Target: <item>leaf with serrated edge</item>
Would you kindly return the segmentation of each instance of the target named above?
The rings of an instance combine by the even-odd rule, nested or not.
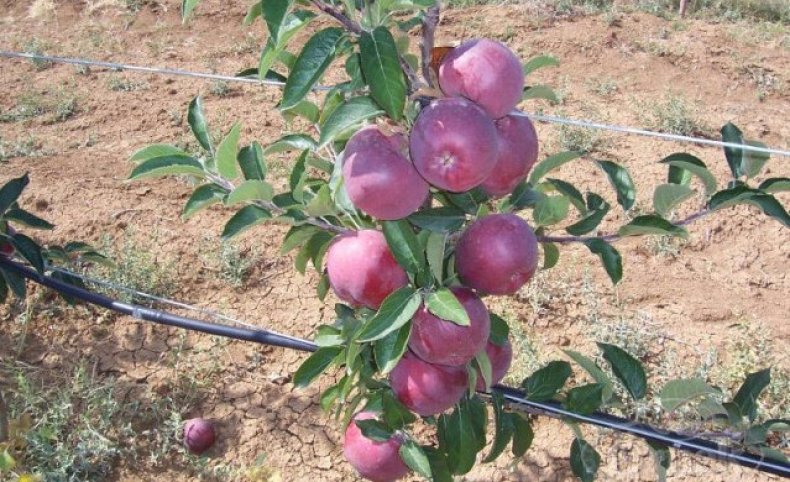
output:
[[[681,379],[668,381],[659,393],[659,398],[664,409],[670,412],[695,399],[703,396],[720,393],[720,391],[710,386],[702,378],[690,378],[688,379]]]
[[[614,345],[599,342],[597,344],[603,352],[603,356],[609,363],[614,373],[617,377],[624,385],[633,398],[636,400],[643,399],[647,392],[647,381],[645,372],[641,362],[625,351]]]
[[[203,109],[202,99],[199,95],[191,101],[188,110],[188,123],[194,135],[203,149],[213,154],[213,147],[207,123],[206,122]]]
[[[692,197],[695,192],[686,185],[668,183],[657,186],[654,193],[653,204],[655,211],[662,216],[668,216],[674,208],[684,201]]]
[[[596,161],[598,165],[604,172],[607,176],[617,195],[617,200],[624,210],[628,211],[632,208],[636,198],[635,187],[634,183],[628,171],[621,166],[611,161],[604,161]]]
[[[452,322],[461,326],[470,326],[470,319],[467,311],[450,289],[443,288],[426,295],[425,304],[429,312],[441,319]]]
[[[619,236],[661,235],[675,236],[683,238],[687,237],[688,233],[684,227],[675,225],[659,216],[655,215],[643,215],[635,218],[618,230]]]
[[[401,458],[406,465],[424,478],[429,479],[432,477],[431,467],[427,456],[420,446],[411,440],[408,440],[399,447],[399,454]]]
[[[405,287],[397,290],[388,296],[383,302],[376,315],[367,321],[363,327],[358,339],[361,342],[368,342],[378,340],[384,337],[403,326],[414,316],[422,301],[422,297],[419,292],[409,287]]]
[[[569,151],[556,154],[549,157],[534,166],[529,177],[529,184],[534,186],[547,174],[553,170],[558,168],[564,164],[582,156],[582,153],[573,151]]]
[[[309,39],[299,55],[283,90],[280,108],[282,110],[292,107],[302,100],[318,81],[334,59],[337,52],[337,47],[345,34],[341,29],[334,27],[329,27],[318,32]]]
[[[321,133],[318,145],[318,149],[333,141],[341,134],[353,127],[359,125],[365,121],[385,113],[369,96],[361,96],[349,99],[336,108],[321,127]]]
[[[239,210],[226,224],[221,237],[226,240],[238,235],[250,228],[271,219],[272,215],[268,210],[254,205],[248,205]]]
[[[202,165],[195,159],[190,157],[176,156],[169,156],[150,159],[141,163],[134,168],[130,174],[129,179],[139,179],[173,175],[189,175],[201,178],[205,177],[205,173]]]
[[[389,117],[396,121],[401,119],[406,100],[407,87],[405,77],[400,64],[398,52],[393,38],[387,27],[379,26],[371,32],[363,31],[359,39],[361,68],[372,97],[387,113]]]

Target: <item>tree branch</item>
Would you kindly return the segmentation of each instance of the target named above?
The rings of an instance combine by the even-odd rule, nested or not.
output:
[[[594,236],[538,236],[537,238],[539,243],[554,243],[559,244],[582,243],[595,239],[600,239],[604,241],[611,242],[616,241],[624,237],[617,233],[611,233],[609,234]],[[705,208],[690,215],[686,218],[673,224],[675,226],[680,227],[685,226],[711,213],[709,209]]]
[[[4,399],[1,390],[0,392],[0,442],[7,441],[9,436],[8,413],[7,406]]]
[[[336,19],[340,23],[349,31],[358,35],[363,31],[360,25],[349,18],[338,9],[319,0],[311,0],[311,3],[317,8],[328,15]]]
[[[426,10],[422,25],[422,40],[421,45],[422,67],[422,73],[426,83],[429,87],[433,87],[431,76],[431,67],[432,53],[434,46],[434,41],[435,31],[440,19],[440,0],[437,0],[436,5]]]

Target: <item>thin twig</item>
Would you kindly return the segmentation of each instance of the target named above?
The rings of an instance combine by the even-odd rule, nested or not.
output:
[[[539,243],[554,243],[559,244],[582,243],[595,239],[598,239],[609,242],[613,242],[625,237],[618,233],[612,233],[608,234],[595,236],[538,236],[537,239]],[[706,208],[692,214],[686,218],[682,220],[672,224],[677,227],[685,226],[711,213],[712,211]]]
[[[436,5],[426,10],[422,25],[422,40],[421,45],[422,67],[422,71],[425,81],[429,87],[433,87],[433,83],[431,77],[431,67],[432,53],[434,46],[435,31],[440,19],[440,1],[437,0]]]
[[[355,22],[349,18],[338,9],[319,0],[312,0],[312,4],[321,11],[334,18],[344,26],[344,28],[357,35],[361,34],[362,29],[359,23]]]

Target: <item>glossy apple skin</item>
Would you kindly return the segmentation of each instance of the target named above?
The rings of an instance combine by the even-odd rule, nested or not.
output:
[[[421,306],[412,320],[412,330],[409,342],[409,348],[424,361],[436,364],[452,366],[462,366],[472,360],[479,351],[483,349],[489,337],[490,327],[490,318],[486,307],[482,301],[473,291],[466,288],[458,287],[451,289],[468,314],[470,321],[469,326],[463,326],[441,319],[430,313],[425,305]]]
[[[525,180],[528,174],[538,158],[539,148],[537,133],[532,122],[527,117],[516,115],[508,115],[496,121],[496,127],[499,138],[499,146],[496,165],[490,176],[480,185],[481,189],[492,198],[498,198],[510,194],[518,184]]]
[[[354,416],[345,431],[343,450],[344,456],[361,477],[374,482],[391,482],[399,479],[408,474],[409,469],[402,460],[399,454],[399,449],[402,443],[397,435],[384,442],[373,441],[365,437],[354,421],[372,419],[377,418],[373,412],[360,412]]]
[[[462,397],[468,386],[468,378],[464,367],[454,367],[432,364],[424,361],[408,351],[399,362],[390,374],[390,382],[392,389],[399,401],[412,411],[422,416],[436,415],[445,411],[457,403]]]
[[[462,234],[456,246],[456,269],[462,282],[480,294],[503,295],[513,295],[532,278],[538,266],[539,254],[537,239],[531,227],[522,219],[514,214],[492,214],[481,218],[470,224]]]
[[[462,192],[467,191],[481,184],[491,173],[495,166],[498,147],[498,136],[493,122],[480,107],[469,101],[461,98],[436,99],[420,112],[411,131],[410,142],[410,152],[413,163],[420,175],[429,183],[438,188],[452,192]]]
[[[372,229],[347,232],[335,238],[327,252],[326,265],[330,285],[338,298],[355,307],[364,306],[376,310],[388,295],[407,284],[409,280],[404,269],[400,267],[390,251],[383,234],[379,231]]]
[[[510,113],[520,101],[525,84],[523,68],[519,58],[503,44],[489,39],[477,39],[464,42],[447,54],[440,64],[438,76],[441,89],[447,96],[461,96],[478,104],[494,119],[498,119]]]
[[[345,188],[354,206],[372,217],[383,220],[394,220],[401,219],[415,212],[425,201],[429,194],[428,183],[420,176],[411,162],[405,155],[406,151],[402,147],[406,145],[405,137],[398,134],[386,137],[376,126],[369,126],[358,131],[347,144],[343,156],[343,172]]]

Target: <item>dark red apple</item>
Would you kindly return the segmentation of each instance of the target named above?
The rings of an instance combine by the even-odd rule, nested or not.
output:
[[[398,264],[391,252],[382,233],[376,230],[370,229],[344,233],[333,241],[326,255],[326,266],[331,287],[339,298],[353,306],[365,306],[372,309],[377,309],[388,295],[407,284],[408,280],[406,272]]]
[[[453,367],[432,364],[424,361],[408,351],[399,362],[390,374],[390,383],[395,394],[399,401],[412,411],[422,416],[436,415],[450,408],[461,399],[468,386],[468,377],[464,367]]]
[[[494,214],[480,218],[468,226],[459,239],[455,251],[457,273],[464,284],[482,294],[505,295],[514,294],[532,278],[538,266],[539,254],[537,239],[531,227],[521,218],[513,214]]]
[[[525,85],[523,69],[519,58],[503,44],[489,39],[477,39],[465,42],[448,53],[440,64],[438,77],[441,89],[447,96],[462,96],[480,105],[492,118],[497,119],[507,115],[519,102]]]
[[[488,340],[485,349],[492,367],[492,376],[491,385],[495,385],[503,379],[510,367],[512,360],[512,345],[508,339],[503,345],[497,345]],[[485,382],[479,369],[476,386],[476,391],[486,391]]]
[[[409,348],[424,361],[436,364],[452,366],[463,366],[474,358],[475,354],[484,348],[490,332],[490,318],[485,305],[474,292],[466,288],[458,287],[451,290],[467,312],[471,323],[467,326],[462,326],[439,318],[428,311],[427,307],[423,305],[417,312],[412,320],[412,330],[409,342]]]
[[[185,421],[183,431],[183,440],[186,447],[190,452],[197,455],[201,454],[211,447],[215,440],[215,431],[212,423],[202,418],[196,418]]]
[[[362,477],[375,482],[390,482],[402,478],[408,473],[409,469],[401,459],[398,452],[402,442],[397,434],[386,441],[380,442],[366,438],[354,421],[372,419],[377,418],[373,412],[360,412],[353,417],[345,432],[343,451],[345,457]]]
[[[343,157],[343,176],[346,190],[355,207],[375,218],[386,220],[394,220],[403,218],[415,212],[429,196],[428,184],[418,173],[413,165],[405,155],[405,138],[401,135],[386,136],[375,126],[369,126],[357,132],[346,145]]]
[[[410,140],[410,150],[413,163],[419,173],[431,184],[441,189],[453,192],[461,192],[469,190],[479,185],[490,175],[495,165],[498,146],[498,136],[493,122],[480,107],[469,101],[459,98],[435,100],[421,111],[412,129]]]
[[[501,197],[511,193],[515,187],[525,179],[538,157],[538,141],[536,131],[531,121],[526,116],[508,115],[496,121],[495,125],[499,136],[499,146],[496,165],[490,176],[480,185],[481,189],[493,198]]]

